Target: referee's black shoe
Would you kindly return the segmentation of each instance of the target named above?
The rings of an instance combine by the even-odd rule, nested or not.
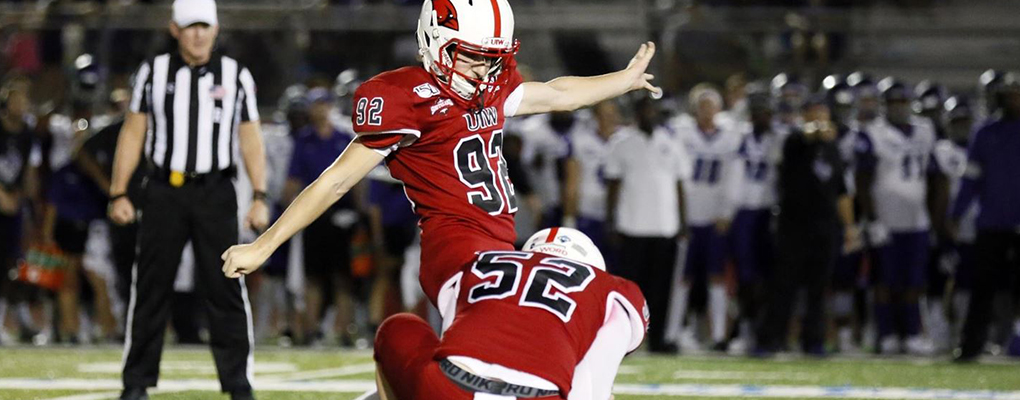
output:
[[[119,398],[119,400],[147,400],[149,399],[146,388],[142,387],[126,387]]]
[[[231,400],[256,400],[251,389],[246,389],[244,390],[240,390],[231,392]]]

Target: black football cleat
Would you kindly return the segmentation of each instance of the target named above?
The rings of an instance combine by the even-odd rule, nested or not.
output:
[[[231,393],[231,400],[256,400],[251,389],[244,389],[232,392]]]
[[[149,399],[146,388],[142,387],[129,387],[124,389],[119,398],[119,400],[147,400]]]

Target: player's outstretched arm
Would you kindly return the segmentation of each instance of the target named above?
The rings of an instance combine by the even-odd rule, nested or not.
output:
[[[250,273],[258,269],[279,246],[300,230],[306,227],[349,191],[370,171],[383,160],[383,155],[363,145],[359,140],[355,140],[345,150],[317,179],[299,194],[275,223],[253,243],[232,246],[221,256],[224,261],[223,272],[228,278],[236,278]]]
[[[604,75],[589,77],[560,77],[547,82],[528,82],[523,84],[524,94],[516,115],[523,115],[562,111],[571,111],[590,106],[604,100],[614,98],[634,90],[647,90],[657,96],[663,91],[649,82],[655,77],[646,71],[655,53],[655,45],[651,41],[642,45],[626,69]]]

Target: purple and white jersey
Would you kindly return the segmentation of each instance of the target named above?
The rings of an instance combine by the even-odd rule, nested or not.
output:
[[[687,169],[690,173],[684,178],[684,190],[686,199],[687,221],[692,226],[703,226],[710,225],[721,219],[731,219],[736,211],[736,202],[733,189],[736,185],[732,180],[740,178],[735,174],[738,160],[737,154],[741,145],[742,134],[719,126],[714,133],[707,133],[698,128],[696,124],[683,123],[673,125],[678,143],[688,157],[686,161],[690,164]]]
[[[550,118],[548,114],[543,114],[524,119],[519,124],[514,126],[521,133],[522,141],[522,161],[526,167],[526,171],[541,201],[543,210],[548,211],[561,205],[561,180],[559,170],[560,163],[571,156],[571,146],[569,142],[572,131],[582,129],[587,123],[578,117],[569,130],[563,133],[556,132],[550,124]]]
[[[928,230],[931,224],[926,201],[927,193],[927,179],[929,174],[937,170],[933,157],[936,138],[935,131],[929,120],[913,116],[906,132],[890,124],[884,119],[877,119],[864,130],[858,133],[855,147],[856,167],[857,171],[868,170],[874,171],[873,201],[878,221],[892,232],[916,232]]]
[[[744,134],[737,154],[738,159],[734,166],[734,173],[737,177],[730,181],[736,185],[734,189],[737,208],[743,210],[759,210],[770,209],[776,204],[777,198],[776,186],[777,182],[777,167],[781,157],[782,147],[784,137],[773,130],[760,136],[749,132]]]
[[[571,132],[570,144],[573,148],[571,152],[578,163],[580,171],[580,178],[578,194],[578,212],[579,216],[601,221],[605,220],[606,206],[606,192],[603,171],[609,151],[611,136],[608,141],[600,136],[595,125],[591,124],[590,129],[576,129]]]
[[[935,146],[934,156],[942,172],[947,176],[950,186],[950,195],[954,198],[958,195],[968,163],[966,146],[960,145],[950,140],[943,139],[938,141]],[[961,242],[972,243],[976,240],[976,228],[975,224],[979,208],[977,202],[973,202],[962,217],[959,223],[957,237]]]

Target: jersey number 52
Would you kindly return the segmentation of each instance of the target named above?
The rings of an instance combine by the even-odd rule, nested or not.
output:
[[[592,267],[566,259],[558,258],[546,258],[539,265],[532,268],[518,302],[518,306],[539,308],[554,314],[565,323],[569,322],[576,307],[576,302],[567,295],[583,291],[595,277]],[[520,252],[486,252],[481,254],[478,261],[473,265],[471,272],[479,279],[495,278],[495,280],[479,283],[470,289],[468,303],[475,303],[486,300],[504,299],[518,294],[522,278],[523,262],[536,254]]]

